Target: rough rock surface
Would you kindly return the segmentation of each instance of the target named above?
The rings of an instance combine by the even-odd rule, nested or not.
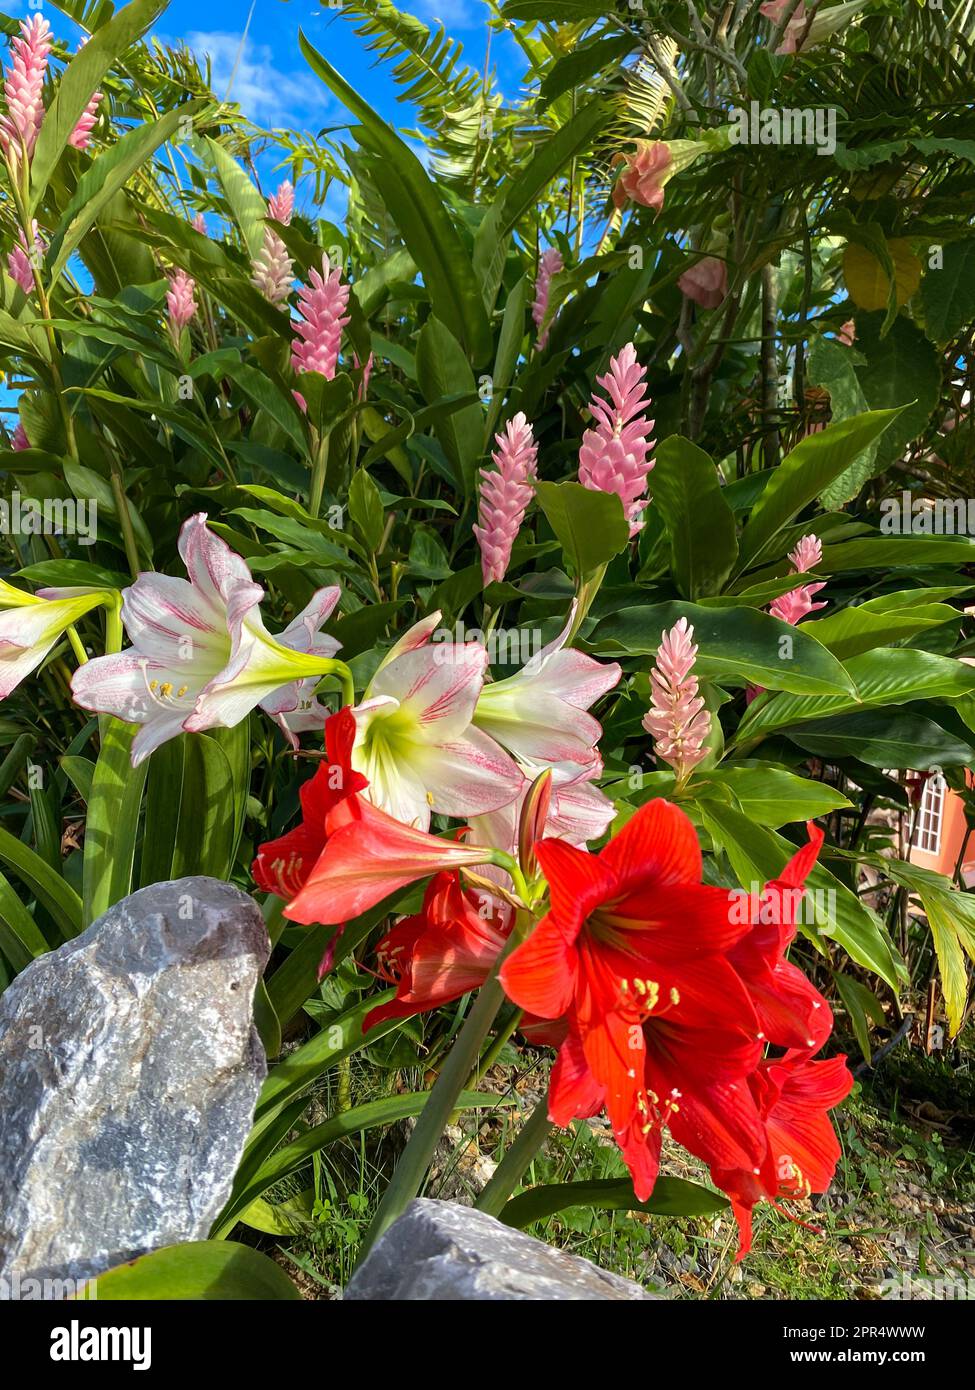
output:
[[[72,942],[33,962],[0,997],[0,1299],[24,1279],[84,1279],[161,1246],[204,1238],[227,1197],[266,1071],[265,1055],[253,1022],[253,994],[270,949],[262,915],[251,898],[227,883],[201,876],[149,886],[120,901]]]
[[[345,1300],[440,1300],[457,1301],[642,1300],[656,1297],[629,1280],[607,1273],[589,1261],[554,1248],[472,1208],[445,1201],[416,1199],[379,1239],[346,1288]]]

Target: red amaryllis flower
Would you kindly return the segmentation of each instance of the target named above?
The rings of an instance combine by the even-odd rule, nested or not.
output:
[[[732,894],[732,901],[745,904],[753,925],[747,935],[733,947],[728,958],[747,987],[757,1014],[762,1039],[777,1046],[801,1050],[809,1055],[819,1049],[831,1032],[833,1017],[827,1001],[797,967],[785,959],[785,953],[794,938],[798,913],[806,879],[814,866],[825,835],[811,820],[806,826],[809,840],[788,862],[778,878],[767,884],[757,902]]]
[[[329,833],[326,824],[329,816],[341,803],[367,786],[366,777],[351,768],[351,754],[356,732],[356,722],[349,707],[345,707],[327,719],[325,726],[326,759],[299,791],[303,818],[299,825],[279,838],[261,845],[252,867],[252,875],[259,888],[288,899],[293,898],[303,886],[324,848]]]
[[[511,930],[514,914],[510,907],[486,892],[463,887],[456,872],[439,872],[427,885],[421,913],[403,918],[379,943],[376,950],[381,976],[398,987],[395,999],[372,1010],[364,1019],[363,1032],[389,1018],[406,1017],[444,1005],[485,983]]]
[[[845,1099],[854,1083],[844,1055],[817,1061],[800,1052],[789,1051],[779,1060],[764,1060],[749,1081],[749,1088],[764,1121],[767,1135],[767,1154],[759,1168],[730,1170],[712,1167],[712,1180],[730,1195],[740,1234],[739,1259],[750,1250],[752,1235],[752,1210],[757,1201],[768,1200],[780,1210],[779,1199],[801,1199],[828,1189],[841,1151],[827,1111]]]
[[[363,913],[399,889],[439,871],[489,863],[494,852],[489,848],[452,842],[405,825],[359,796],[348,798],[328,814],[326,821],[327,839],[324,848],[298,895],[285,907],[284,916],[301,924],[341,924]]]
[[[750,923],[733,920],[727,891],[701,884],[702,856],[692,824],[679,808],[661,799],[646,804],[598,855],[589,855],[558,840],[542,840],[534,848],[550,887],[550,911],[526,942],[505,963],[499,975],[508,995],[524,1009],[546,1018],[568,1017],[569,1036],[560,1051],[550,1086],[550,1117],[560,1125],[603,1104],[641,1199],[648,1196],[655,1180],[661,1128],[669,1124],[678,1139],[723,1167],[756,1166],[764,1155],[764,1137],[756,1108],[743,1079],[757,1066],[761,1050],[757,1017],[743,984],[726,955],[750,928]]]

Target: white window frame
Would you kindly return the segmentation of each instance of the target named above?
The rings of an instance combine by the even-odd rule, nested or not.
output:
[[[947,788],[944,778],[935,774],[926,781],[917,813],[912,841],[912,848],[935,856],[940,855],[943,835],[945,804]]]

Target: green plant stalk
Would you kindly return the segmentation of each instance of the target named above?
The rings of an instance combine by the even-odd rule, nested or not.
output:
[[[316,448],[313,464],[309,500],[309,515],[313,518],[317,518],[319,514],[323,492],[329,452],[329,435],[325,434],[320,439]]]
[[[523,1010],[517,1009],[508,1024],[498,1033],[486,1052],[480,1063],[472,1073],[467,1089],[477,1086],[495,1063],[509,1040],[514,1034],[521,1022],[523,1015]]]
[[[519,1183],[553,1127],[548,1117],[548,1098],[547,1093],[537,1105],[514,1141],[506,1152],[501,1162],[475,1203],[475,1208],[497,1217]]]
[[[140,567],[137,544],[125,492],[121,467],[114,453],[109,451],[110,479],[128,564],[133,581],[138,578]]]
[[[88,657],[80,637],[73,623],[65,631],[79,666],[87,664]]]
[[[607,564],[603,563],[587,575],[580,578],[577,584],[577,607],[575,619],[566,640],[566,646],[571,646],[582,625],[597,594],[607,569]]]
[[[362,1244],[359,1259],[365,1258],[374,1243],[402,1213],[410,1201],[417,1196],[442,1134],[479,1056],[481,1047],[505,998],[497,974],[504,959],[522,939],[534,917],[527,912],[520,913],[504,950],[500,953],[490,976],[483,986],[447,1058],[419,1116],[413,1133],[397,1165]]]
[[[106,609],[105,655],[115,654],[121,651],[123,639],[123,630],[121,618],[121,595],[117,595],[114,603]]]
[[[39,309],[45,322],[45,331],[51,355],[50,369],[64,429],[67,449],[74,463],[79,461],[74,423],[65,395],[59,360],[61,355],[56,335],[50,321],[52,317],[50,303],[39,269],[35,262],[31,219],[27,212],[30,162],[25,147],[21,141],[21,154],[16,166],[7,161],[10,189],[28,252]]]

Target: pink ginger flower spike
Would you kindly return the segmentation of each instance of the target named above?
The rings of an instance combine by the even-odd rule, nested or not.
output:
[[[14,245],[8,256],[8,272],[12,280],[27,294],[31,293],[35,288],[32,265],[32,259],[38,263],[43,259],[45,245],[39,234],[36,218],[31,225],[33,249],[29,248],[23,229],[18,230],[18,243]]]
[[[330,269],[327,255],[322,258],[322,273],[312,268],[309,274],[310,284],[299,291],[298,302],[299,318],[291,320],[298,336],[292,343],[292,367],[295,372],[318,372],[330,381],[336,374],[342,331],[349,321],[346,311],[350,287],[342,282],[340,267]],[[302,410],[306,409],[306,404],[299,392],[294,394]]]
[[[275,220],[285,225],[290,225],[294,206],[294,188],[288,180],[282,182],[276,192],[268,200],[268,215]]]
[[[533,322],[539,331],[536,346],[537,350],[542,351],[547,344],[552,324],[545,322],[549,306],[551,282],[552,276],[562,271],[564,267],[562,256],[556,248],[549,248],[540,255],[536,285],[536,295],[532,308]]]
[[[654,443],[649,437],[654,425],[645,412],[650,403],[645,384],[646,369],[639,364],[634,346],[630,342],[610,362],[610,370],[596,381],[609,396],[609,402],[594,394],[589,407],[597,423],[585,432],[580,452],[579,481],[589,489],[616,493],[621,497],[630,526],[630,536],[636,535],[644,525],[641,516],[649,501],[646,491],[646,477],[655,464],[649,455]]]
[[[20,22],[20,36],[12,39],[13,62],[11,68],[6,71],[4,85],[7,113],[0,117],[0,139],[4,152],[12,163],[17,163],[24,150],[29,160],[33,152],[44,116],[43,87],[51,46],[51,32],[49,23],[36,13],[31,20]]]
[[[824,581],[800,586],[773,600],[769,609],[771,615],[791,625],[796,625],[812,612],[827,606],[825,602],[813,603],[813,597],[826,586]],[[815,569],[822,561],[822,545],[820,539],[813,534],[802,538],[788,556],[795,574],[803,574]]]
[[[23,425],[19,420],[11,438],[11,449],[16,452],[24,451],[31,447],[30,442]]]
[[[169,277],[170,288],[166,294],[166,305],[170,328],[174,338],[178,341],[183,328],[189,324],[197,313],[197,305],[194,297],[195,281],[180,269]]]
[[[202,235],[207,235],[207,230],[205,216],[202,212],[197,212],[193,218],[191,224],[195,231]]]
[[[711,717],[698,690],[698,681],[692,672],[698,649],[693,643],[694,628],[682,617],[669,632],[664,632],[650,677],[652,705],[642,722],[644,729],[653,736],[655,755],[674,768],[679,786],[694,768],[708,754],[704,744],[711,730]]]
[[[88,147],[92,130],[96,122],[99,106],[103,98],[103,94],[96,91],[91,97],[87,106],[78,121],[69,139],[69,144],[74,148],[80,151],[85,151]]]
[[[513,545],[533,494],[529,483],[536,475],[537,448],[531,428],[524,414],[519,412],[506,424],[505,432],[495,435],[496,449],[492,455],[497,471],[480,470],[479,524],[472,526],[481,550],[482,575],[485,587],[491,582],[501,582],[507,571]]]
[[[293,262],[282,239],[272,228],[266,227],[262,248],[252,263],[251,281],[272,305],[282,305],[291,293],[294,276]]]
[[[283,304],[291,292],[294,276],[293,262],[282,239],[272,227],[265,227],[262,249],[253,260],[251,281],[270,303],[277,305]],[[285,180],[268,200],[267,206],[268,216],[285,225],[290,223],[293,210],[294,192],[291,183]]]

